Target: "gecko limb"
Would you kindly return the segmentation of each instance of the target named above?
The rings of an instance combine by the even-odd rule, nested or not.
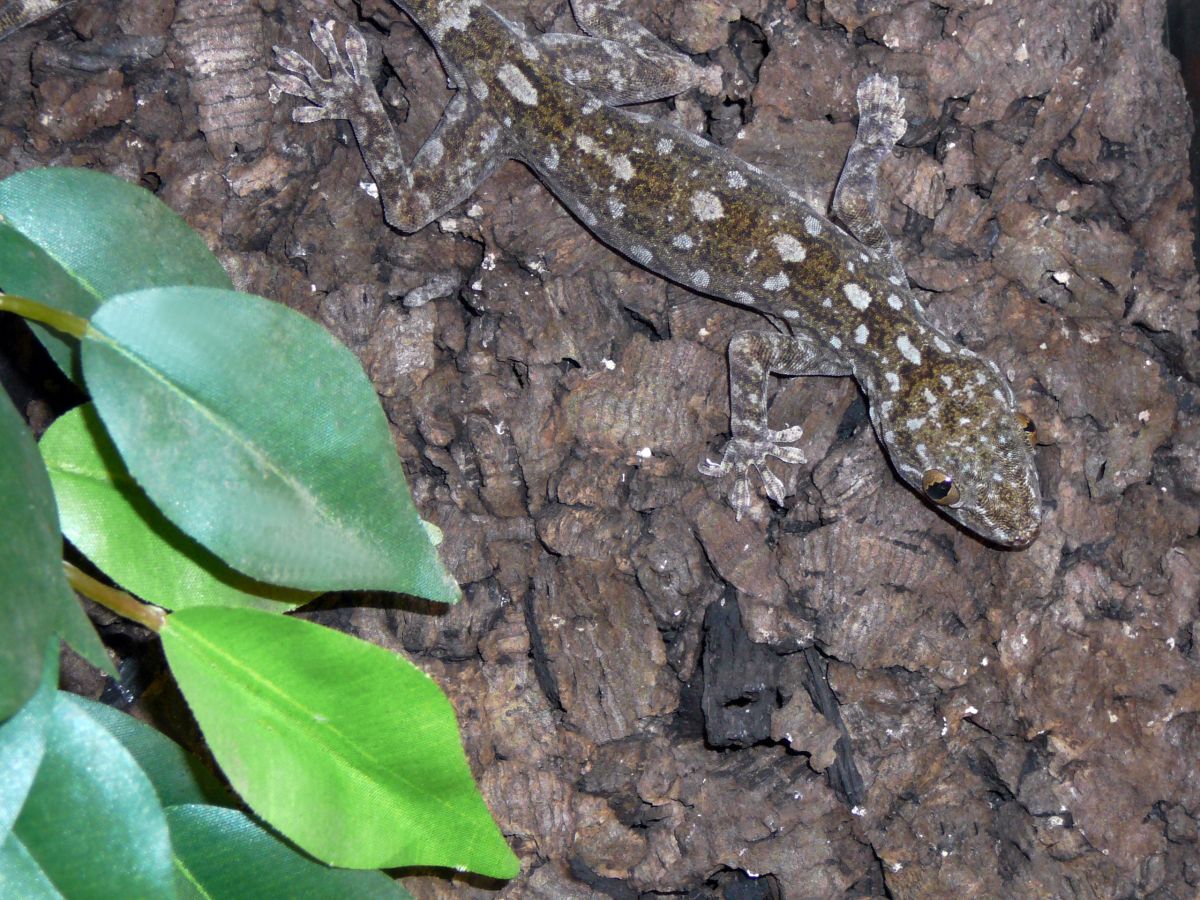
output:
[[[590,35],[607,39],[651,53],[667,55],[679,55],[656,36],[637,22],[621,13],[619,0],[571,0],[571,6],[574,17],[580,28]]]
[[[866,78],[856,90],[860,116],[856,137],[850,149],[833,198],[832,212],[860,242],[888,257],[894,257],[892,241],[881,222],[878,183],[878,172],[881,162],[908,128],[904,115],[904,103],[895,77],[886,78],[877,74]]]
[[[537,43],[552,69],[564,80],[592,94],[607,104],[615,106],[647,102],[676,95],[704,81],[707,73],[682,54],[651,52],[606,38],[555,32],[540,35]]]
[[[629,98],[611,101],[614,105],[641,102],[677,94],[693,86],[699,86],[706,94],[715,95],[722,89],[720,67],[702,68],[693,63],[687,56],[673,49],[639,23],[621,13],[618,0],[570,0],[575,21],[585,33],[595,39],[604,39],[597,47],[605,56],[595,56],[600,65],[594,77],[598,81],[605,69],[616,66],[617,71],[627,70],[633,78],[626,87],[609,84],[608,90],[624,94]],[[602,90],[577,84],[601,96]]]
[[[752,470],[758,471],[768,498],[782,506],[787,491],[780,479],[766,467],[767,458],[773,456],[791,464],[801,464],[806,461],[801,449],[787,445],[802,437],[802,428],[795,426],[779,430],[769,429],[767,422],[767,394],[771,374],[792,375],[849,375],[849,369],[841,362],[819,353],[808,338],[765,332],[748,331],[735,334],[728,348],[729,365],[731,438],[725,446],[719,462],[706,461],[698,467],[702,474],[719,478],[733,471],[735,478],[728,496],[737,518],[748,512],[751,504],[750,475]]]
[[[507,151],[500,140],[500,128],[465,91],[459,91],[448,104],[441,121],[417,153],[411,166],[405,161],[396,132],[379,95],[367,74],[367,45],[360,32],[348,27],[343,51],[337,46],[332,22],[313,22],[309,35],[329,65],[330,77],[323,77],[316,67],[294,50],[275,47],[275,60],[282,71],[271,71],[273,100],[286,93],[308,101],[312,105],[297,107],[291,115],[296,122],[309,123],[327,119],[349,120],[364,160],[377,185],[387,222],[403,232],[415,232],[465,200],[495,167]]]

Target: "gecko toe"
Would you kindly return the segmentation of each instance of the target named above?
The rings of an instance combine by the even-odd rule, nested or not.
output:
[[[782,444],[781,440],[793,440],[799,437],[800,429],[795,427],[771,432],[761,438],[734,437],[725,445],[719,463],[708,459],[697,467],[701,473],[711,477],[722,477],[732,472],[735,478],[729,494],[729,504],[739,516],[749,511],[751,504],[751,471],[757,471],[762,482],[765,495],[778,505],[782,506],[788,492],[782,480],[767,467],[767,457],[775,457],[788,464],[802,464],[806,459],[799,448]]]
[[[279,98],[285,94],[299,97],[316,103],[316,96],[308,82],[297,76],[283,72],[269,71],[268,74],[272,82],[272,102],[278,102]]]
[[[728,496],[730,506],[735,511],[735,520],[740,521],[743,515],[749,514],[751,506],[751,492],[748,478],[739,477],[734,483]]]
[[[763,467],[758,470],[767,496],[777,505],[782,506],[786,497],[786,490],[782,481],[771,471],[767,467]]]

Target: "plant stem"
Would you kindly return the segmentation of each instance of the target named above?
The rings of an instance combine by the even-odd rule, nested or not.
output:
[[[139,623],[158,634],[166,623],[166,612],[158,607],[143,603],[126,592],[108,586],[91,577],[70,563],[64,561],[63,565],[70,586],[83,595],[123,617]]]
[[[28,319],[40,322],[77,339],[82,338],[89,324],[85,319],[27,298],[0,292],[0,311],[9,311]]]

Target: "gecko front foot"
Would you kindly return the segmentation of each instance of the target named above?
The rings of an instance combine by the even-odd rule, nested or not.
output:
[[[904,117],[905,103],[899,91],[898,80],[895,76],[885,77],[878,74],[873,74],[860,83],[857,89],[857,100],[860,116],[856,139],[861,144],[889,149],[905,134],[907,123]]]
[[[760,436],[731,438],[724,448],[720,462],[707,460],[698,467],[702,474],[719,478],[732,471],[736,474],[728,498],[738,520],[749,511],[751,503],[750,474],[753,469],[758,471],[768,497],[778,505],[782,505],[786,495],[783,483],[766,465],[768,457],[773,456],[790,464],[803,464],[806,460],[800,448],[786,445],[800,439],[803,430],[799,425],[777,431],[766,429]]]
[[[334,21],[322,23],[314,20],[310,29],[311,40],[326,59],[330,70],[329,78],[322,76],[313,64],[292,49],[273,47],[276,61],[283,72],[271,71],[269,75],[273,83],[270,93],[271,102],[277,102],[281,95],[289,94],[309,101],[313,105],[298,107],[292,111],[293,120],[299,123],[310,123],[326,119],[345,119],[354,121],[366,97],[374,97],[374,89],[367,74],[368,52],[365,40],[357,30],[351,27],[347,29],[344,54],[338,47],[333,32]]]

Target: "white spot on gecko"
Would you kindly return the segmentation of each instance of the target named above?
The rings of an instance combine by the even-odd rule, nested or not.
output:
[[[945,342],[941,337],[935,335],[933,339],[933,343],[938,350],[943,353],[951,353],[951,346]]]
[[[733,298],[738,302],[746,304],[752,304],[755,302],[755,298],[749,293],[740,289],[734,293]],[[787,312],[792,312],[789,310],[783,314],[787,317]]]
[[[694,246],[694,242],[691,237],[685,234],[679,234],[672,241],[672,245],[678,249],[685,250],[691,250]]]
[[[921,365],[921,356],[918,350],[913,345],[906,334],[902,334],[896,338],[896,345],[905,359],[914,365]]]
[[[539,103],[537,91],[522,72],[510,63],[505,63],[497,69],[497,77],[503,85],[515,99],[528,106],[535,106]]]
[[[803,245],[793,235],[783,233],[772,236],[772,242],[781,259],[786,262],[803,262],[806,257],[806,251]]]
[[[900,380],[897,374],[893,372],[885,372],[885,379],[889,385],[889,389],[893,392],[898,392],[900,388]]]
[[[906,420],[906,426],[908,430],[914,432],[920,430],[925,423],[925,418],[910,418]]]
[[[692,272],[691,279],[693,284],[701,288],[705,288],[709,285],[710,279],[709,273],[702,269]]]
[[[783,315],[785,319],[794,320],[800,318],[800,314],[799,310],[790,308],[783,311]]]
[[[729,170],[727,174],[727,184],[732,188],[738,189],[746,186],[748,182],[742,174],[736,170]]]
[[[869,332],[865,324],[860,324],[856,329],[854,333],[855,342],[861,345],[865,344],[869,336]]]
[[[548,171],[553,171],[557,169],[559,164],[559,155],[556,147],[551,146],[547,155],[543,160],[544,164]]]
[[[623,154],[612,155],[587,134],[581,134],[576,137],[575,144],[586,153],[594,155],[606,161],[612,169],[615,176],[621,180],[629,180],[634,174],[634,169],[628,157]]]
[[[843,291],[853,307],[859,310],[865,310],[870,304],[871,298],[869,293],[856,283],[849,283],[843,286]]]
[[[783,291],[790,283],[786,274],[780,272],[765,279],[761,285],[766,289],[772,291]]]
[[[836,335],[829,338],[829,344],[836,349],[841,349],[842,345],[842,341]]]
[[[691,204],[694,214],[702,221],[712,221],[724,217],[724,209],[719,197],[707,191],[696,191],[691,198]]]
[[[590,96],[581,108],[582,113],[585,115],[590,115],[598,111],[604,104],[598,99]]]
[[[805,217],[804,223],[805,229],[810,235],[815,237],[821,233],[822,229],[821,223],[813,216],[810,215]]]
[[[598,223],[595,214],[586,206],[577,202],[576,207],[576,211],[582,221],[589,227],[593,227]]]
[[[896,310],[901,310],[903,306],[902,300],[895,294],[889,294],[887,298],[887,302],[890,307]]]
[[[639,245],[632,245],[629,250],[630,256],[642,265],[649,265],[653,258],[652,252],[646,247]]]
[[[666,155],[670,153],[674,147],[674,143],[672,140],[665,138],[660,138],[656,145],[656,152],[660,155]]]
[[[451,0],[451,2],[443,3],[439,8],[441,14],[430,26],[431,36],[436,40],[441,40],[449,30],[465,30],[470,23],[471,11],[481,5],[481,0]]]
[[[614,219],[619,219],[623,216],[625,209],[625,204],[615,197],[609,196],[607,200],[610,212]]]

